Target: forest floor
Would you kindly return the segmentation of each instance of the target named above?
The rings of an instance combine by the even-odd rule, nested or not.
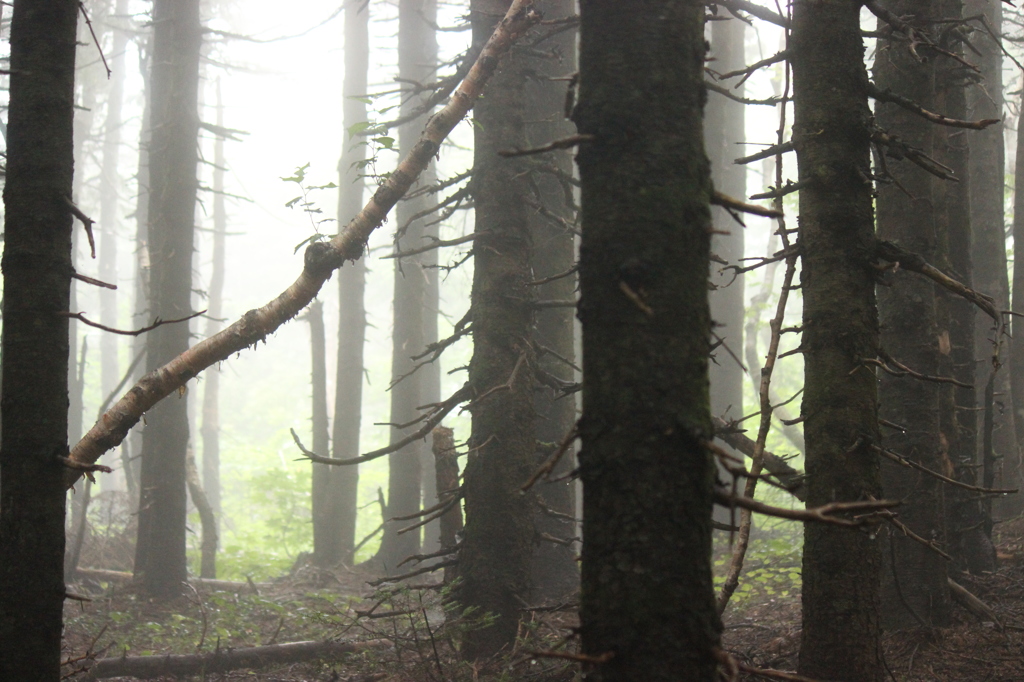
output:
[[[374,576],[358,570],[322,571],[307,565],[278,580],[221,591],[199,584],[185,596],[169,603],[140,598],[129,583],[94,581],[76,582],[70,589],[93,600],[66,602],[65,652],[70,679],[85,679],[93,658],[197,653],[290,642],[327,639],[364,642],[365,649],[327,661],[281,664],[256,671],[244,669],[194,679],[282,682],[344,681],[351,682],[457,682],[483,679],[564,682],[578,679],[578,665],[570,660],[534,656],[533,651],[574,653],[576,617],[572,611],[551,610],[531,613],[522,630],[517,650],[475,667],[459,660],[454,644],[459,628],[479,626],[471,622],[456,622],[454,628],[439,627],[445,617],[442,590],[368,586]],[[1024,682],[1024,518],[996,526],[1000,567],[994,574],[956,578],[993,609],[1000,623],[986,622],[957,606],[952,628],[887,633],[882,644],[890,679],[896,682]],[[795,671],[800,637],[800,593],[754,590],[726,614],[723,647],[738,660],[756,668]],[[768,679],[746,673],[741,680]]]

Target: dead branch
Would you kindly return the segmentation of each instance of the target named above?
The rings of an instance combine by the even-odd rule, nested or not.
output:
[[[115,677],[133,677],[141,679],[150,679],[167,676],[181,677],[200,674],[221,673],[244,668],[258,669],[272,665],[289,664],[319,659],[336,658],[346,654],[390,646],[389,640],[370,640],[362,642],[308,641],[235,649],[219,649],[212,653],[185,655],[124,656],[98,659],[83,679],[91,680]]]
[[[865,364],[870,364],[878,367],[890,375],[897,377],[905,377],[909,376],[924,381],[952,384],[964,388],[973,388],[973,385],[968,384],[959,381],[952,377],[925,375],[913,370],[894,359],[885,352],[880,350],[879,354],[880,358],[865,358],[861,360]],[[895,366],[890,368],[890,364]]]
[[[381,259],[400,259],[424,253],[438,248],[455,246],[473,241],[481,234],[487,231],[480,232],[453,239],[447,240],[443,240],[431,235],[426,236],[432,242],[425,246],[412,249],[408,251],[398,252],[382,256]]]
[[[264,307],[248,312],[239,320],[217,334],[195,345],[160,368],[146,375],[120,399],[71,451],[70,459],[88,464],[95,462],[104,452],[118,445],[146,411],[205,369],[260,341],[296,315],[312,300],[333,272],[346,261],[361,257],[369,235],[383,222],[389,212],[433,159],[445,138],[466,115],[497,68],[501,58],[516,40],[541,19],[531,0],[514,0],[459,87],[445,106],[430,118],[416,146],[374,194],[357,216],[328,243],[313,243],[306,248],[303,272],[292,285]],[[69,488],[79,476],[67,475],[64,482]]]
[[[788,50],[783,50],[772,56],[759,61],[746,67],[719,75],[720,80],[726,80],[740,76],[744,77],[733,87],[736,88],[740,86],[755,72],[760,69],[788,59],[790,54]]]
[[[947,578],[951,594],[956,601],[982,621],[993,622],[998,630],[1003,631],[1003,626],[999,618],[991,608],[965,588],[956,582],[951,578]]]
[[[742,97],[735,94],[729,89],[707,80],[703,83],[708,90],[724,96],[734,101],[747,105],[754,105],[775,106],[784,100],[778,97],[771,97],[759,100]]]
[[[99,40],[94,30],[93,25],[85,7],[84,2],[80,1],[78,3],[80,12],[82,15],[86,23],[99,54],[107,75],[108,81],[113,73],[112,72],[108,64]],[[95,259],[95,254],[92,255]]]
[[[964,483],[948,477],[924,466],[919,463],[904,457],[890,450],[871,444],[870,448],[890,460],[905,467],[918,470],[953,486],[978,493],[1004,495],[1017,493],[1019,489],[1000,489],[980,487]]]
[[[716,0],[715,4],[725,8],[731,13],[738,18],[742,18],[738,13],[743,12],[757,18],[784,28],[789,28],[789,21],[783,16],[767,8],[745,0]]]
[[[747,156],[738,158],[734,160],[734,164],[746,164],[773,157],[785,153],[794,151],[794,147],[792,141],[787,141],[780,144],[776,144],[754,154]]]
[[[784,186],[771,188],[768,191],[753,195],[750,198],[754,200],[767,199],[774,199],[781,198],[787,195],[800,190],[808,185],[808,181],[802,181],[794,182],[788,179]]]
[[[770,208],[748,203],[741,200],[726,195],[716,190],[713,193],[710,203],[716,205],[729,209],[770,218],[778,218],[783,216],[783,212]]]
[[[398,568],[411,561],[415,561],[418,563],[429,559],[449,556],[458,552],[459,551],[458,547],[445,547],[435,552],[426,554],[417,554],[407,557],[398,564]]]
[[[574,654],[566,652],[552,651],[526,651],[525,654],[531,657],[538,658],[550,658],[559,659],[594,665],[607,663],[614,658],[614,652],[606,652],[596,656],[581,654]]]
[[[211,133],[218,137],[229,140],[236,141],[243,141],[238,135],[249,135],[250,133],[246,131],[224,127],[211,123],[200,121],[198,127]]]
[[[192,578],[189,583],[213,590],[229,592],[257,591],[261,588],[270,587],[270,583],[259,583],[199,578]],[[105,582],[128,582],[132,580],[134,575],[130,572],[91,568],[77,568],[76,575],[81,578]]]
[[[207,312],[205,309],[185,317],[177,319],[165,320],[156,319],[153,324],[147,326],[136,330],[122,330],[106,326],[88,319],[84,315],[84,313],[73,313],[66,311],[57,312],[59,316],[75,319],[82,322],[87,325],[101,330],[120,335],[131,336],[138,336],[153,330],[164,325],[184,322],[205,314]]]
[[[782,680],[788,682],[822,682],[815,679],[806,677],[793,673],[757,667],[741,662],[724,650],[716,647],[713,652],[715,657],[723,667],[727,680],[738,680],[738,672],[742,672],[771,679]]]
[[[876,254],[879,258],[898,264],[905,269],[924,275],[949,291],[973,303],[999,324],[1001,317],[995,307],[993,298],[972,289],[955,280],[931,265],[920,255],[907,251],[893,242],[882,240],[876,240]]]
[[[915,114],[933,123],[950,127],[980,130],[1000,122],[1000,119],[986,119],[975,121],[969,121],[950,118],[927,110],[912,100],[897,94],[888,89],[883,90],[869,82],[866,87],[868,96],[878,101],[889,102]]]
[[[117,285],[108,283],[73,271],[72,278],[79,280],[92,285],[113,290],[117,290]]]
[[[807,522],[819,522],[848,527],[857,527],[875,521],[873,516],[862,515],[850,520],[833,514],[853,512],[871,512],[899,506],[901,502],[893,500],[842,502],[835,502],[820,506],[806,509],[788,509],[765,504],[753,499],[737,496],[717,488],[714,492],[715,502],[728,507],[738,507],[769,516]]]
[[[452,559],[415,570],[404,574],[393,576],[386,576],[377,580],[369,581],[368,585],[375,587],[391,582],[399,582],[403,580],[451,566],[457,565],[457,559]]]
[[[410,526],[401,529],[396,532],[397,536],[417,529],[443,516],[454,507],[459,504],[463,496],[460,492],[444,502],[441,507],[418,522]]]
[[[575,134],[562,139],[556,140],[540,147],[525,149],[499,150],[497,153],[500,157],[510,158],[533,155],[564,149],[571,149],[585,142],[589,142],[595,139],[595,135],[585,134]]]
[[[783,487],[801,501],[806,501],[806,491],[804,475],[792,467],[781,457],[769,451],[765,450],[762,454],[765,469],[777,479]],[[713,417],[713,423],[716,431],[715,435],[729,445],[748,457],[752,456],[755,445],[755,441],[746,436],[733,425],[718,417]]]
[[[69,208],[71,213],[81,221],[85,230],[90,248],[91,258],[96,259],[96,249],[93,228],[95,221],[90,218],[68,197],[64,197],[65,201]],[[80,1],[80,5],[84,14],[84,8]]]
[[[875,143],[889,149],[889,156],[898,159],[905,158],[932,175],[944,180],[959,182],[959,178],[953,174],[953,169],[932,158],[920,150],[907,144],[877,127],[871,134],[871,140]],[[879,159],[884,168],[884,156],[879,150]]]

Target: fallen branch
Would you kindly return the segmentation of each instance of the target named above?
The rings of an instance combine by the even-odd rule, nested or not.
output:
[[[991,608],[965,588],[956,582],[951,578],[947,578],[951,594],[955,601],[979,618],[979,620],[984,621],[993,622],[998,630],[1003,630],[1003,626],[999,618]]]
[[[145,412],[207,368],[261,341],[299,313],[316,295],[333,272],[346,261],[360,259],[369,237],[436,155],[442,142],[469,111],[512,43],[541,19],[530,0],[514,0],[464,80],[445,106],[430,118],[419,141],[354,219],[328,243],[319,242],[307,246],[304,257],[304,268],[297,280],[276,298],[261,308],[247,312],[242,318],[219,333],[198,343],[163,366],[146,375],[101,418],[71,451],[70,459],[87,464],[95,462],[103,453],[119,445]],[[80,475],[74,472],[64,478],[70,488]]]
[[[786,460],[767,450],[762,453],[764,468],[777,479],[782,486],[799,500],[805,501],[807,493],[803,474],[789,465]],[[713,417],[713,423],[716,431],[715,436],[723,441],[749,458],[754,454],[755,441],[751,439],[721,418]]]
[[[168,676],[179,677],[183,676],[226,672],[246,668],[258,669],[272,665],[290,664],[318,659],[339,657],[346,654],[390,646],[388,640],[371,640],[362,642],[306,641],[236,649],[220,649],[212,653],[184,655],[123,656],[98,659],[82,679],[91,680],[115,677],[131,677],[146,679]]]
[[[835,516],[833,514],[849,512],[871,512],[899,506],[900,502],[893,500],[842,502],[835,502],[820,506],[804,509],[788,509],[765,504],[753,499],[737,496],[717,488],[714,492],[714,501],[722,506],[743,508],[755,512],[774,517],[807,522],[819,522],[848,527],[856,527],[876,521],[871,516],[863,515],[853,519],[848,519]]]
[[[255,591],[261,588],[271,587],[271,583],[258,583],[199,578],[193,578],[189,582],[195,585],[213,590],[231,592]],[[128,582],[133,580],[133,574],[129,572],[104,569],[88,568],[77,568],[76,577],[106,582]]]

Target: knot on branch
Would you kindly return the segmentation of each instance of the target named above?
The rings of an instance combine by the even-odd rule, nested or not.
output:
[[[332,272],[343,264],[345,258],[326,242],[315,242],[306,247],[304,254],[304,269],[315,275],[329,276]]]

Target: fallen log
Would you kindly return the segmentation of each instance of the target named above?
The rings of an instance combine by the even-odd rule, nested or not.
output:
[[[963,586],[956,582],[952,578],[948,578],[948,584],[950,588],[953,599],[983,622],[992,622],[997,630],[1002,631],[1003,627],[1001,621],[991,608]]]
[[[805,501],[806,493],[803,474],[792,467],[781,457],[765,450],[763,456],[764,468],[776,478],[783,487],[801,501]],[[716,431],[715,436],[748,457],[752,457],[755,442],[721,418],[715,417],[713,423]]]
[[[236,592],[252,591],[258,593],[259,589],[269,587],[272,583],[259,583],[221,580],[217,579],[193,578],[189,582],[195,586],[201,586],[209,589],[221,591]],[[109,582],[130,582],[134,577],[131,572],[91,568],[79,568],[76,572],[77,577]]]
[[[335,657],[390,645],[389,640],[370,640],[358,642],[307,641],[234,649],[221,649],[211,653],[186,655],[180,654],[145,656],[126,656],[97,659],[80,680],[95,680],[116,677],[134,677],[140,679],[151,679],[164,676],[178,676],[220,673],[246,668],[258,669],[272,665],[283,665]]]

